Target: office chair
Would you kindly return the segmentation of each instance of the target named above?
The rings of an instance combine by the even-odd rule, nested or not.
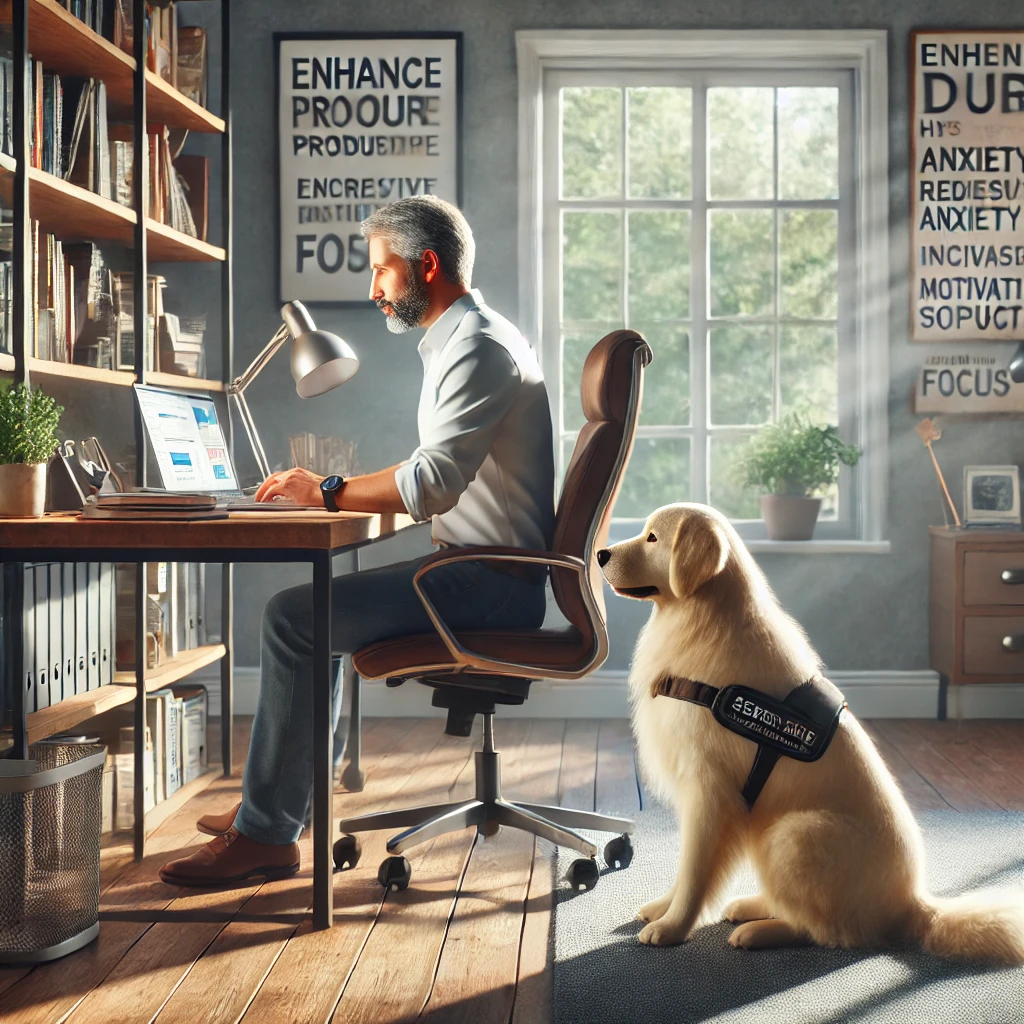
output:
[[[506,801],[501,797],[499,753],[494,749],[493,718],[496,706],[523,704],[533,679],[578,679],[602,665],[608,653],[601,574],[594,553],[605,544],[612,509],[629,459],[641,402],[644,370],[652,359],[652,351],[641,336],[626,329],[606,335],[589,353],[582,373],[581,396],[586,422],[578,437],[559,499],[551,551],[498,547],[465,547],[442,550],[423,561],[413,584],[437,632],[396,637],[371,644],[353,655],[354,668],[365,679],[385,679],[393,687],[413,678],[434,689],[432,705],[448,709],[446,733],[468,737],[477,713],[483,720],[483,748],[475,753],[476,799],[364,815],[339,822],[343,835],[333,846],[336,867],[354,867],[361,852],[355,833],[383,829],[405,829],[386,843],[389,856],[381,865],[377,878],[385,888],[407,888],[412,872],[403,852],[434,837],[475,825],[484,836],[494,835],[501,825],[521,829],[582,853],[566,875],[573,888],[591,889],[597,882],[596,846],[572,829],[580,828],[619,833],[605,846],[604,857],[610,867],[626,867],[632,858],[632,821],[579,810]],[[441,619],[420,585],[423,578],[438,567],[460,561],[505,561],[550,568],[553,594],[569,625],[556,629],[467,631],[455,636]]]

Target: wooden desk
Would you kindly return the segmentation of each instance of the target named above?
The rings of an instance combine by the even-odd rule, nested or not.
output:
[[[15,567],[4,575],[4,601],[23,607],[23,574],[18,563],[46,560],[64,562],[84,561],[135,562],[140,566],[136,578],[141,593],[145,586],[144,565],[146,561],[233,562],[311,562],[313,570],[314,604],[313,740],[314,760],[313,838],[314,858],[313,927],[326,928],[332,923],[332,840],[333,824],[331,586],[333,556],[391,535],[413,523],[409,516],[392,514],[329,513],[325,512],[239,512],[222,520],[187,522],[88,520],[69,514],[50,514],[38,520],[0,519],[0,564]],[[136,622],[136,683],[135,722],[137,738],[143,736],[145,716],[145,622]],[[231,614],[223,624],[227,674],[222,690],[222,724],[231,734]],[[135,785],[135,855],[141,860],[145,843],[143,786]],[[13,680],[24,677],[23,631],[16,628],[8,638]],[[15,686],[15,756],[24,756],[24,694],[21,686]],[[135,742],[135,779],[143,778],[144,743]],[[230,747],[226,747],[225,774],[231,774]]]

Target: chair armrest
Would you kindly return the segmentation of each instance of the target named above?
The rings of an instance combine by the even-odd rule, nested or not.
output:
[[[528,674],[537,678],[561,678],[574,679],[586,674],[599,658],[600,644],[596,644],[591,662],[581,671],[561,671],[542,666],[489,659],[468,649],[455,637],[423,590],[421,580],[430,572],[446,565],[469,561],[503,561],[543,565],[573,570],[581,580],[581,589],[588,612],[594,622],[601,622],[601,616],[588,585],[588,567],[580,558],[548,551],[538,551],[511,547],[477,546],[443,550],[428,557],[421,565],[413,577],[413,587],[431,621],[460,670],[467,668],[500,674]]]

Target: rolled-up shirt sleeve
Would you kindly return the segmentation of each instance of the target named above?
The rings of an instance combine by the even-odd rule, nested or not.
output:
[[[437,356],[442,360],[436,383],[436,398],[433,410],[421,425],[419,446],[395,474],[397,487],[407,510],[414,520],[421,522],[449,511],[475,476],[487,455],[498,427],[515,399],[522,378],[514,360],[504,347],[490,338],[481,335],[457,341]]]

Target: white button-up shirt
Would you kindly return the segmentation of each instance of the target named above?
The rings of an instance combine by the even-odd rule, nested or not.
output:
[[[480,291],[475,289],[455,301],[427,330],[418,347],[425,371],[418,411],[419,446],[396,472],[396,484],[409,514],[417,521],[432,519],[433,540],[453,545],[501,545],[544,550],[551,546],[554,517],[554,479],[552,429],[546,386],[534,350],[511,323],[485,305]]]

